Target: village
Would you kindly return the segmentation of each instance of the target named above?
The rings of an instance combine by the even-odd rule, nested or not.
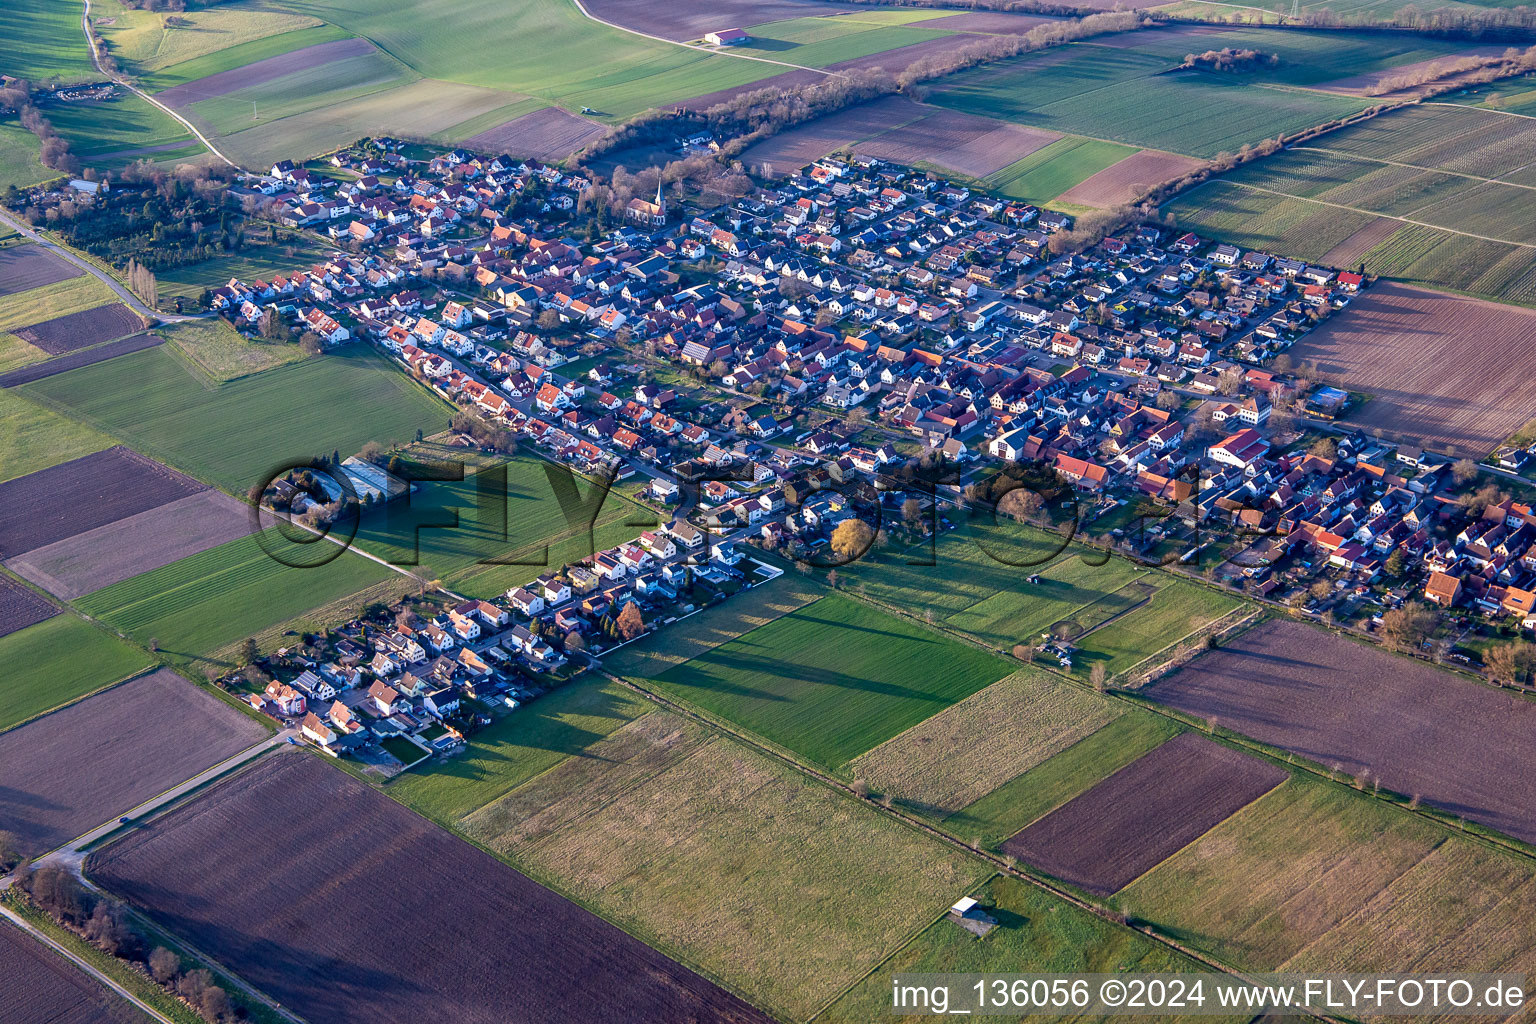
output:
[[[1287,351],[1372,283],[1363,275],[1236,248],[1151,222],[1083,245],[1066,214],[993,197],[934,175],[868,158],[827,158],[728,204],[707,205],[678,187],[628,201],[623,223],[599,232],[578,210],[592,182],[550,166],[459,151],[406,159],[397,140],[375,139],[303,168],[284,161],[233,190],[236,202],[264,205],[286,223],[324,231],[339,247],[328,261],[265,280],[232,280],[206,294],[209,307],[252,336],[277,321],[330,347],[359,342],[377,346],[466,413],[461,443],[530,449],[585,476],[613,479],[675,518],[626,546],[559,568],[493,602],[468,602],[390,629],[351,623],[325,660],[295,654],[252,703],[302,722],[305,736],[333,753],[354,750],[365,730],[405,760],[457,748],[474,722],[459,697],[504,710],[638,629],[622,609],[659,623],[742,585],[740,546],[751,544],[800,562],[826,555],[840,522],[880,515],[946,528],[1000,467],[1025,464],[1048,470],[1052,490],[1025,510],[1032,522],[1062,530],[1066,494],[1078,539],[1193,574],[1334,625],[1380,634],[1427,657],[1470,665],[1491,645],[1536,626],[1536,513],[1512,477],[1525,455],[1505,450],[1485,468],[1353,429],[1339,419],[1360,401]],[[353,457],[346,472],[369,500],[391,500],[409,487]],[[782,571],[754,560],[753,581]]]

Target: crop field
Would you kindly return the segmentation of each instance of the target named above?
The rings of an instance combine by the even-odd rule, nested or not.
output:
[[[223,382],[308,358],[297,344],[269,343],[247,338],[220,320],[210,319],[169,324],[159,328],[156,333],[175,346],[179,353],[192,361],[214,381]]]
[[[1196,970],[1196,963],[1141,935],[1050,896],[1025,881],[998,875],[971,893],[999,925],[981,941],[946,917],[933,923],[816,1018],[834,1024],[865,1024],[891,1014],[893,975],[916,973],[975,973],[979,974],[1048,973],[1164,974]],[[1075,1015],[1061,1019],[1080,1021],[1099,1019]],[[1157,1019],[1167,1021],[1182,1019],[1167,1013]]]
[[[194,152],[203,152],[194,137],[172,118],[135,94],[120,92],[116,98],[104,101],[87,101],[48,107],[48,117],[60,134],[70,142],[72,151],[92,165],[114,167],[131,163],[141,155],[151,155],[150,151],[169,146],[195,147]]]
[[[156,70],[137,69],[135,76],[140,85],[168,104],[177,106],[163,95],[180,86],[213,78],[226,72],[235,71],[295,51],[352,38],[350,34],[333,25],[324,24],[311,28],[292,30],[236,44]]]
[[[31,718],[142,671],[153,663],[147,655],[70,612],[58,615],[0,638],[0,663],[6,666],[5,678],[0,679],[0,730],[5,730]]]
[[[1427,803],[1536,844],[1536,784],[1531,784],[1536,755],[1527,739],[1536,723],[1536,705],[1433,667],[1294,622],[1269,621],[1205,655],[1147,692],[1153,699],[1200,717],[1215,717],[1222,726],[1353,776],[1364,774],[1397,793],[1419,795]]]
[[[1159,578],[1159,584],[1146,603],[1137,606],[1094,629],[1077,641],[1078,652],[1074,660],[1074,672],[1085,676],[1094,664],[1103,664],[1111,676],[1131,668],[1174,642],[1242,606],[1240,599],[1222,592],[1177,578]]]
[[[358,345],[209,388],[161,346],[24,385],[20,390],[190,472],[239,493],[267,479],[272,470],[339,449],[345,458],[371,439],[386,444],[407,440],[418,428],[432,434],[447,424],[448,406],[384,360]]]
[[[769,77],[781,70],[777,65],[705,53],[631,35],[584,18],[574,5],[562,0],[529,0],[512,8],[496,0],[434,0],[426,4],[361,0],[280,0],[281,9],[312,15],[372,41],[423,77],[529,95],[574,111],[588,105],[611,119],[624,118],[655,106]],[[538,39],[536,48],[525,45],[528,39]]]
[[[942,827],[954,836],[995,849],[1008,838],[1037,819],[1079,795],[1179,733],[1182,727],[1166,717],[1133,708],[1041,763],[1012,778],[984,796],[943,820]]]
[[[810,67],[824,67],[952,35],[945,26],[947,12],[915,7],[909,10],[872,10],[829,17],[807,17],[752,26],[747,29],[752,38],[747,44],[733,50]],[[910,22],[923,22],[920,28]]]
[[[443,824],[450,825],[572,756],[582,757],[600,740],[651,710],[655,706],[619,684],[588,674],[522,707],[477,733],[463,756],[434,762],[395,778],[387,785],[388,794]]]
[[[51,0],[10,0],[0,8],[0,71],[12,76],[42,83],[57,75],[63,82],[94,81],[100,76],[91,63],[80,19],[81,11],[73,5],[56,3]]]
[[[1177,178],[1199,164],[1192,158],[1149,150],[1143,150],[1132,154],[1090,175],[1057,196],[1063,203],[1096,207],[1110,207],[1133,202],[1154,185]]]
[[[59,613],[60,609],[42,596],[0,574],[0,638],[47,619]]]
[[[116,446],[0,485],[0,555],[11,557],[204,490],[203,486],[122,446]]]
[[[1009,668],[1001,660],[840,595],[830,595],[644,681],[832,769],[1007,674]]]
[[[6,921],[0,923],[0,975],[7,979],[0,997],[0,1020],[20,1024],[31,1021],[46,1021],[50,1024],[144,1024],[148,1019],[39,941]]]
[[[1061,682],[1038,670],[1027,669],[1004,678],[852,760],[848,766],[853,775],[866,781],[876,793],[893,795],[906,807],[936,818],[947,817],[1088,736],[1123,714],[1125,709],[1102,696]]]
[[[1002,850],[1068,883],[1098,895],[1111,895],[1246,805],[1282,783],[1288,776],[1283,768],[1191,733],[1182,733],[1025,828],[1002,845]]]
[[[870,598],[932,617],[936,623],[964,633],[997,650],[1009,651],[1017,644],[1034,641],[1057,624],[1079,640],[1085,672],[1094,660],[1108,660],[1109,671],[1116,672],[1172,643],[1205,622],[1227,613],[1235,605],[1211,592],[1200,592],[1160,574],[1153,574],[1120,557],[1068,546],[1062,538],[1034,527],[1000,521],[993,525],[977,518],[942,536],[931,554],[921,545],[907,551],[879,551],[839,570],[854,586],[863,586]],[[908,564],[932,559],[936,565]],[[1039,575],[1037,583],[1025,582],[1030,575]]]
[[[266,737],[268,728],[165,668],[119,685],[0,735],[0,772],[8,781],[0,791],[0,812],[23,853],[33,857],[60,846],[89,829],[113,819],[168,788],[198,774]]]
[[[88,427],[65,418],[8,390],[0,389],[0,436],[6,437],[10,443],[0,447],[0,481],[7,481],[112,446],[112,439]]]
[[[987,866],[804,777],[796,770],[657,710],[467,817],[462,826],[470,836],[657,945],[674,951],[786,1019],[804,1019],[888,955],[919,927],[991,872]]]
[[[61,598],[70,600],[250,533],[253,528],[253,509],[215,489],[206,489],[32,550],[6,561],[7,568]]]
[[[1068,134],[1080,134],[1184,155],[1205,157],[1332,120],[1364,108],[1364,102],[1351,98],[1254,84],[1203,71],[1172,71],[1168,58],[1118,48],[1073,45],[1064,57],[1059,53],[1002,62],[954,75],[933,92],[932,102],[969,113],[997,117]]]
[[[363,58],[372,58],[375,66],[394,71],[397,76],[404,72],[398,65],[387,62],[368,41],[344,36],[285,51],[185,81],[158,92],[156,99],[179,110],[241,90],[253,91],[275,80],[280,81],[291,76],[313,76],[315,71]]]
[[[280,529],[272,528],[257,536],[248,534],[98,590],[75,603],[83,610],[146,644],[155,639],[161,651],[186,659],[209,654],[266,628],[341,599],[391,577],[391,571],[350,551],[318,566],[311,561],[330,554],[334,546],[322,541],[305,544],[285,542]],[[292,564],[280,561],[269,550]]]
[[[1536,79],[1528,75],[1473,88],[1465,91],[1441,97],[1439,102],[1452,103],[1508,113],[1536,116]]]
[[[989,118],[966,115],[951,111],[936,111],[915,121],[869,139],[854,148],[857,153],[910,165],[933,165],[977,180],[999,171],[1027,155],[1053,143],[1060,137],[1056,134]]]
[[[1528,164],[1531,145],[1536,145],[1536,122],[1507,114],[1451,104],[1429,103],[1408,107],[1323,136],[1315,144],[1365,159],[1385,159],[1429,169],[1442,170],[1495,179]]]
[[[283,157],[296,157],[327,151],[369,133],[382,132],[449,142],[454,128],[467,120],[477,123],[494,112],[498,118],[524,101],[518,94],[459,83],[422,79],[392,88],[357,93],[328,106],[315,107],[223,136],[221,146],[233,158],[261,166]]]
[[[1315,360],[1322,372],[1341,375],[1350,387],[1374,396],[1350,420],[1441,449],[1484,454],[1526,422],[1529,403],[1536,399],[1536,382],[1519,368],[1518,357],[1536,325],[1536,313],[1467,298],[1434,293],[1399,284],[1381,284],[1356,299],[1349,308],[1307,335],[1293,350],[1295,358]],[[1466,337],[1479,337],[1479,345],[1465,345]]]
[[[1536,963],[1536,929],[1525,910],[1536,893],[1536,873],[1527,859],[1486,845],[1342,786],[1295,776],[1163,862],[1122,891],[1117,901],[1143,918],[1187,936],[1198,936],[1202,946],[1226,961],[1247,969],[1352,972],[1399,971],[1429,974],[1449,970],[1530,971]]]
[[[79,275],[10,294],[0,306],[0,370],[7,370],[46,358],[47,353],[19,337],[15,332],[23,327],[116,301],[116,296],[94,276]]]
[[[130,9],[112,0],[92,3],[92,17],[113,56],[135,75],[160,70],[271,36],[319,27],[317,19],[272,11],[233,7],[187,10],[181,14],[182,25],[172,26],[165,23],[163,16],[154,11]]]
[[[1121,163],[1137,153],[1136,149],[1114,143],[1071,136],[1061,139],[992,174],[982,183],[1001,194],[1031,202],[1046,202],[1077,186],[1089,178]]]
[[[226,135],[318,108],[341,105],[352,99],[400,85],[412,78],[408,69],[376,49],[369,48],[359,53],[314,55],[314,50],[299,51],[274,60],[302,64],[294,71],[191,102],[186,111],[200,126]],[[326,44],[316,49],[331,50],[354,46],[357,41]]]
[[[38,349],[51,355],[58,355],[122,337],[140,330],[146,325],[143,318],[124,305],[117,303],[74,313],[23,327],[15,328],[13,332],[17,337]]]
[[[0,249],[0,297],[38,288],[83,275],[84,271],[39,245],[26,244]]]
[[[464,144],[470,148],[490,152],[516,153],[530,158],[548,161],[562,160],[607,132],[605,127],[555,107],[545,107],[513,118],[466,139]]]
[[[15,387],[61,373],[91,365],[162,344],[164,340],[157,335],[145,332],[87,349],[79,349],[61,356],[21,366],[0,374],[0,389]]]
[[[587,6],[594,16],[621,26],[678,41],[701,41],[705,34],[722,26],[747,26],[758,22],[786,20],[793,18],[854,12],[868,14],[872,8],[827,0],[710,0],[706,3],[674,4],[658,0],[593,0]]]
[[[313,1020],[371,1019],[404,1021],[445,1018],[469,1024],[491,1024],[511,1018],[536,1024],[614,1020],[696,1020],[713,1024],[767,1024],[764,1015],[617,929],[315,757],[296,753],[271,757],[92,856],[87,867],[95,882],[120,895],[296,1013]],[[358,901],[354,894],[376,887],[380,878],[407,878],[428,863],[445,884],[396,887],[390,898]],[[326,807],[325,814],[292,814],[294,806]],[[424,936],[435,941],[388,941],[391,936]],[[196,872],[179,870],[191,857],[204,867]],[[329,921],[323,939],[311,926]],[[384,977],[412,983],[380,984]]]
[[[741,156],[745,164],[755,169],[769,162],[782,171],[787,168],[803,166],[842,148],[876,137],[926,116],[928,109],[903,97],[887,97],[870,103],[859,105],[781,132],[748,148]]]

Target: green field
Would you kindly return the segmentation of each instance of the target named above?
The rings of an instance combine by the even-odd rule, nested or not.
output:
[[[73,103],[48,108],[48,116],[59,133],[70,142],[72,151],[87,165],[100,168],[113,168],[127,165],[142,156],[157,160],[192,157],[204,151],[191,134],[175,120],[137,95],[124,92],[110,101]],[[146,152],[153,147],[174,147],[170,149]]]
[[[1090,632],[1078,641],[1078,652],[1074,659],[1074,673],[1085,677],[1095,664],[1104,664],[1111,676],[1127,670],[1210,622],[1242,606],[1241,599],[1179,578],[1160,577],[1159,584],[1147,603],[1139,605]]]
[[[842,595],[831,595],[761,626],[744,635],[644,681],[832,769],[1009,673],[1009,665],[997,658],[898,619]]]
[[[56,176],[56,172],[44,166],[40,161],[40,145],[36,137],[12,117],[0,121],[0,189],[13,185],[23,187],[41,182]]]
[[[1133,912],[1199,944],[1230,963],[1256,970],[1370,972],[1387,970],[1430,974],[1450,970],[1496,970],[1526,973],[1536,967],[1536,930],[1526,909],[1536,891],[1536,870],[1526,858],[1491,847],[1348,788],[1298,776],[1243,809],[1127,887],[1117,901]]]
[[[1140,934],[1055,899],[1024,881],[997,875],[972,893],[999,926],[981,941],[945,916],[929,926],[818,1017],[818,1021],[866,1024],[891,1015],[893,974],[901,973],[973,973],[993,975],[1021,973],[1113,973],[1166,974],[1200,969],[1197,964]],[[1060,1020],[1115,1019],[1072,1016]],[[1179,1020],[1176,1015],[1160,1015],[1158,1020]]]
[[[16,329],[36,324],[59,316],[94,308],[117,301],[115,294],[94,275],[85,274],[6,296],[0,306],[0,372],[43,360],[49,356],[46,352],[24,341],[13,333]]]
[[[248,339],[220,319],[209,319],[179,322],[160,327],[157,332],[215,381],[223,382],[307,358],[297,343],[270,343]]]
[[[956,13],[922,8],[907,10],[872,10],[829,17],[807,17],[762,24],[747,29],[752,38],[747,45],[733,48],[733,52],[746,53],[805,66],[822,67],[910,45],[914,45],[955,34],[942,28],[942,19]],[[923,27],[908,27],[909,22],[924,21]]]
[[[5,666],[4,678],[0,682],[0,731],[149,668],[153,661],[143,652],[127,645],[107,632],[68,611],[0,638],[0,663]]]
[[[495,597],[515,584],[505,580],[523,581],[570,562],[591,558],[596,551],[636,538],[643,527],[622,525],[639,514],[655,517],[612,491],[597,508],[598,486],[582,477],[571,479],[585,501],[566,510],[547,472],[564,473],[563,469],[536,457],[518,457],[502,463],[500,468],[476,475],[466,468],[463,481],[422,480],[409,498],[366,513],[354,541],[359,548],[398,565],[419,566],[420,574],[454,581],[470,579],[475,596]],[[494,559],[523,562],[506,565],[485,564]],[[498,482],[497,474],[505,473],[505,484]]]
[[[276,244],[268,243],[264,234],[258,237],[247,237],[245,248],[210,259],[169,269],[157,275],[158,290],[162,306],[179,296],[195,303],[206,289],[224,286],[232,277],[248,283],[257,279],[266,279],[278,273],[289,273],[325,260],[336,247],[329,240],[308,232],[281,232]]]
[[[1047,202],[1094,174],[1137,152],[1136,148],[1097,140],[1068,136],[1052,143],[984,179],[983,184],[989,189],[1011,197],[1037,203]]]
[[[522,706],[473,736],[465,755],[448,760],[439,760],[408,775],[397,777],[387,786],[387,793],[439,822],[452,826],[460,819],[570,757],[582,755],[598,741],[649,711],[653,706],[619,684],[586,674],[552,693]]]
[[[1200,71],[1171,71],[1170,58],[1124,49],[1076,44],[1061,51],[988,65],[950,77],[932,95],[929,101],[969,113],[986,115],[1058,131],[1195,156],[1205,157],[1318,124],[1364,109],[1366,102],[1348,97],[1249,83],[1245,79]]]
[[[285,564],[268,553],[256,536],[245,536],[104,588],[75,602],[84,612],[106,622],[146,645],[154,638],[160,650],[174,658],[194,658],[214,652],[272,626],[344,598],[391,577],[390,570],[348,551],[319,567],[299,568]],[[292,562],[311,559],[333,547],[325,541],[300,546],[285,542],[275,528],[264,533],[267,545]]]
[[[1441,97],[1441,101],[1475,106],[1498,111],[1536,117],[1536,75],[1504,80],[1464,92]]]
[[[1263,192],[1218,179],[1186,192],[1164,207],[1182,228],[1248,248],[1260,249],[1317,262],[1363,263],[1369,273],[1435,288],[1524,305],[1536,304],[1536,271],[1529,246],[1480,239],[1433,227],[1404,224],[1384,240],[1362,252],[1346,244],[1354,234],[1374,225],[1381,219],[1314,201]],[[1348,258],[1333,254],[1336,248]]]
[[[166,15],[159,12],[126,8],[114,0],[93,0],[92,17],[114,57],[132,73],[151,72],[247,44],[265,37],[318,27],[319,23],[312,18],[266,10],[261,11],[223,6],[203,9],[191,8],[177,13],[184,25],[172,26],[166,24]]]
[[[419,428],[430,434],[443,429],[449,417],[448,406],[390,364],[357,344],[327,354],[213,387],[207,386],[163,346],[61,374],[24,386],[23,390],[193,475],[240,493],[265,480],[274,469],[339,449],[345,458],[370,440],[388,443],[406,440]]]
[[[588,105],[610,118],[623,118],[661,104],[762,79],[783,70],[775,65],[704,53],[615,30],[586,19],[568,0],[527,0],[511,7],[497,0],[432,0],[423,4],[399,0],[279,0],[278,8],[314,16],[372,41],[423,77],[537,96],[572,110]]]
[[[12,389],[0,389],[0,436],[6,440],[0,447],[0,482],[22,476],[112,446],[112,439],[84,425],[75,422],[24,398]]]
[[[348,32],[331,25],[321,26],[288,31],[236,44],[153,71],[135,67],[136,77],[142,86],[152,93],[307,47],[351,37]],[[269,11],[263,11],[262,16],[275,16]],[[281,19],[293,15],[274,15]]]
[[[226,135],[317,108],[336,106],[356,98],[403,84],[415,77],[407,68],[380,51],[375,50],[317,65],[192,104],[188,113],[202,127]]]
[[[50,0],[7,0],[0,8],[0,73],[42,84],[56,77],[60,82],[91,81],[100,77],[91,62],[81,22],[82,8],[74,4]]]
[[[944,829],[960,838],[994,848],[1032,821],[1078,795],[1181,731],[1176,722],[1158,714],[1132,709],[1042,763],[1035,765],[941,822]]]

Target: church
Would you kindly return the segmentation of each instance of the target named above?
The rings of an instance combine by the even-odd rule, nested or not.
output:
[[[628,220],[651,227],[663,227],[666,222],[666,206],[660,182],[659,181],[654,202],[639,198],[632,199],[626,209],[626,216]]]

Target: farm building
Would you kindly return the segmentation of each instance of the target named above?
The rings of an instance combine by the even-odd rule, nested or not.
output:
[[[717,46],[730,46],[743,45],[751,39],[750,35],[742,29],[732,28],[708,33],[703,37],[706,43]]]

